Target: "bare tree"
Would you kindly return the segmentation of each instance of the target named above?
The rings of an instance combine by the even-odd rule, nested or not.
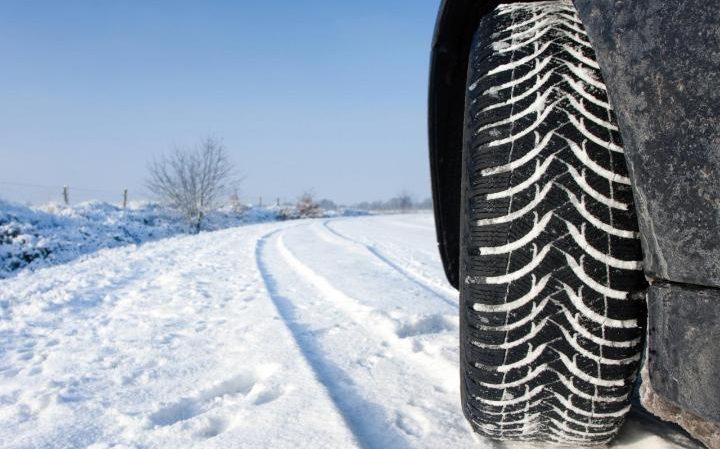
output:
[[[394,199],[397,205],[396,207],[400,210],[405,212],[413,208],[413,203],[412,196],[406,191],[404,190]]]
[[[219,140],[207,137],[197,146],[190,148],[176,148],[172,153],[152,162],[149,167],[150,174],[147,184],[148,189],[164,204],[180,212],[188,222],[195,234],[200,231],[203,219],[207,211],[217,206],[218,201],[225,195],[233,183],[233,167],[228,157],[226,149]]]
[[[424,210],[433,210],[433,203],[432,198],[429,197],[417,204],[417,208]]]
[[[298,199],[296,207],[298,213],[300,217],[318,218],[322,216],[322,210],[316,200],[313,192],[309,190],[301,195]]]
[[[247,208],[241,201],[237,188],[235,188],[230,195],[229,198],[230,207],[233,213],[240,215],[245,212]]]

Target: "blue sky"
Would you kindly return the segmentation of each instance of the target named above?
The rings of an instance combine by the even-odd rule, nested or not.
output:
[[[15,1],[0,2],[0,181],[43,186],[47,188],[0,184],[0,197],[37,202],[58,198],[55,186],[69,184],[76,200],[95,197],[111,200],[126,186],[137,196],[142,194],[148,161],[177,145],[190,145],[209,135],[222,138],[244,178],[242,196],[293,199],[303,190],[313,189],[317,195],[346,203],[391,197],[405,188],[419,200],[430,195],[425,119],[429,48],[439,0],[304,1]],[[86,193],[78,188],[100,190]]]

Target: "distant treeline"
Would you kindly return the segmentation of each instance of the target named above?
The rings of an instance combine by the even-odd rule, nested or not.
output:
[[[354,209],[370,211],[400,211],[423,210],[433,210],[431,197],[421,201],[416,201],[408,194],[403,193],[384,201],[380,200],[374,201],[366,201],[350,205],[349,207]],[[343,207],[338,205],[329,199],[324,199],[317,202],[320,208],[327,210],[334,210]]]

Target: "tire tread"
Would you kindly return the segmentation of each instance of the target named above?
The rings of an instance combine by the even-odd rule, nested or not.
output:
[[[481,20],[471,49],[466,103],[461,243],[461,355],[464,412],[477,432],[495,439],[530,440],[585,445],[606,443],[616,435],[629,408],[629,399],[637,373],[644,332],[644,301],[634,294],[646,288],[631,189],[616,121],[592,49],[570,0],[503,4]]]

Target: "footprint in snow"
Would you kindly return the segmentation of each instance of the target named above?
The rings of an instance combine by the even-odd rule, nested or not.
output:
[[[277,385],[266,387],[268,386],[262,386],[259,391],[253,403],[257,406],[267,404],[276,400],[282,396],[285,392],[285,388]]]
[[[202,391],[191,397],[183,398],[176,402],[163,407],[148,417],[153,425],[163,427],[170,426],[179,422],[188,420],[206,411],[204,406],[211,402],[216,398],[221,398],[225,396],[243,395],[249,393],[256,383],[256,377],[251,373],[244,373],[212,387]]]
[[[199,429],[193,434],[199,438],[209,439],[217,436],[224,432],[228,427],[228,421],[220,417],[210,417],[205,420],[206,422],[201,423],[198,425]]]
[[[399,325],[396,334],[401,338],[413,337],[422,335],[439,333],[447,331],[454,331],[458,326],[456,317],[440,314],[436,314],[409,320]]]
[[[408,435],[420,438],[424,437],[427,433],[429,428],[429,421],[419,410],[413,409],[407,409],[409,410],[399,412],[396,417],[395,425]]]
[[[180,422],[188,421],[217,407],[222,407],[223,399],[241,396],[246,396],[256,405],[261,405],[273,401],[283,395],[285,391],[281,386],[266,386],[264,381],[269,378],[279,369],[279,365],[271,364],[258,367],[254,370],[242,373],[222,382],[165,406],[148,416],[150,425],[158,427],[168,427]],[[225,430],[227,426],[224,420],[204,418],[210,420],[205,429],[199,432],[204,435],[215,436]]]

